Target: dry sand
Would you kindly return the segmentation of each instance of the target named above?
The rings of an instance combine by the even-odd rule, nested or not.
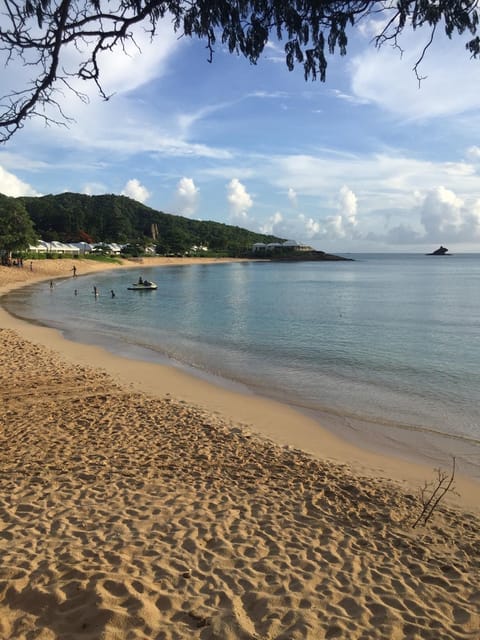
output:
[[[421,508],[416,489],[433,477],[431,469],[363,451],[343,443],[311,420],[278,403],[219,389],[168,367],[124,360],[97,348],[66,342],[57,332],[16,320],[0,309],[0,639],[48,640],[138,639],[269,640],[341,638],[351,640],[392,639],[439,640],[480,638],[480,523],[477,484],[456,478],[462,495],[437,509],[426,526],[411,527]],[[0,268],[0,292],[34,279],[69,275],[74,262],[80,274],[106,266],[85,261],[34,261],[34,269]]]

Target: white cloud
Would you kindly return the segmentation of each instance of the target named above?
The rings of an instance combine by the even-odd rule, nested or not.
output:
[[[282,46],[270,40],[266,44],[264,50],[264,54],[265,58],[271,62],[285,64],[285,54],[284,50]]]
[[[423,192],[418,199],[418,204],[404,222],[395,223],[388,227],[384,235],[373,232],[368,233],[365,237],[395,245],[416,245],[420,243],[426,247],[437,244],[445,244],[449,246],[455,243],[467,244],[480,241],[480,199],[466,200],[460,197],[453,191],[442,186]]]
[[[303,227],[303,234],[309,239],[317,237],[322,234],[322,226],[320,222],[313,219],[313,218],[305,216],[303,214],[299,214],[299,220]]]
[[[480,107],[480,95],[477,88],[480,77],[478,61],[470,59],[464,45],[466,38],[456,36],[450,40],[438,30],[437,35],[419,67],[419,73],[423,79],[420,86],[413,70],[422,53],[422,49],[428,41],[429,35],[427,28],[414,31],[407,29],[400,41],[402,52],[398,49],[385,45],[379,50],[370,45],[361,53],[353,57],[349,65],[352,91],[357,98],[371,102],[391,113],[406,119],[426,119],[463,113]]]
[[[126,48],[126,55],[119,47],[101,55],[101,82],[106,94],[113,96],[107,102],[99,96],[96,84],[70,78],[70,86],[87,97],[83,102],[74,92],[63,89],[59,99],[64,114],[68,117],[67,128],[53,126],[45,128],[43,120],[33,118],[27,122],[22,133],[26,144],[34,143],[47,147],[54,145],[62,149],[73,149],[76,154],[86,150],[110,152],[117,160],[142,152],[178,157],[199,157],[215,159],[230,159],[232,154],[227,150],[188,140],[189,129],[198,120],[225,106],[220,104],[199,109],[190,115],[180,114],[169,105],[164,108],[161,99],[154,104],[138,97],[137,90],[147,85],[157,90],[173,64],[172,59],[180,48],[184,49],[189,46],[186,39],[179,40],[166,20],[161,23],[159,33],[152,43],[142,28],[137,28],[134,34],[140,49],[129,43]],[[81,57],[73,46],[64,53],[62,65],[71,72]],[[18,72],[21,80],[16,88],[27,85],[30,79],[23,68],[13,63],[10,70]],[[56,120],[64,120],[55,108],[47,109],[47,113]],[[9,89],[2,76],[3,94]]]
[[[421,220],[422,224],[425,229],[427,236],[434,238],[443,236],[448,237],[455,237],[459,235],[465,222],[464,215],[465,202],[452,191],[441,186],[426,194],[421,209]]]
[[[310,243],[318,248],[340,251],[358,251],[367,247],[371,250],[386,249],[392,245],[414,245],[435,242],[422,224],[422,213],[428,217],[428,212],[435,209],[435,202],[442,199],[455,208],[457,202],[454,194],[444,194],[442,190],[423,192],[418,191],[411,195],[409,207],[396,209],[383,208],[377,211],[370,211],[359,219],[356,193],[349,187],[344,184],[329,202],[322,204],[320,213],[316,216],[301,213],[294,217],[279,220],[275,227],[271,226],[274,218],[270,218],[261,230],[271,231],[282,237],[294,238],[298,241]],[[462,231],[468,223],[470,230],[480,227],[480,198],[476,208],[463,206],[461,219]],[[447,219],[452,224],[457,220],[447,206],[445,213],[445,228]],[[458,228],[452,241],[461,238],[461,232]],[[466,211],[470,211],[470,220],[466,218]],[[377,231],[383,229],[382,234]],[[432,221],[431,227],[435,226]]]
[[[196,142],[191,142],[184,137],[186,133],[174,114],[167,114],[161,119],[149,115],[126,97],[120,95],[108,102],[103,102],[97,99],[88,105],[81,104],[75,114],[75,123],[70,123],[67,136],[64,128],[52,127],[46,130],[36,121],[35,140],[49,144],[55,143],[61,149],[74,149],[75,153],[86,151],[107,152],[117,159],[125,159],[135,154],[149,153],[151,157],[203,158],[215,160],[227,160],[232,158],[232,153],[226,149]]]
[[[369,101],[365,99],[358,96],[352,95],[336,89],[332,89],[332,94],[339,99],[349,102],[353,104],[365,104]]]
[[[7,170],[19,170],[33,172],[39,172],[49,170],[51,166],[49,161],[37,159],[32,157],[31,152],[26,154],[12,152],[4,150],[4,146],[0,153],[0,158],[1,166]],[[21,130],[17,135],[21,135]]]
[[[323,235],[330,239],[342,239],[346,237],[347,233],[344,224],[344,218],[340,215],[336,215],[334,216],[329,216],[326,220]]]
[[[391,149],[380,153],[363,154],[343,153],[323,148],[315,155],[262,156],[246,158],[249,179],[270,185],[268,196],[261,200],[259,195],[255,197],[256,211],[255,227],[263,232],[312,244],[321,249],[358,251],[367,246],[369,250],[387,250],[395,245],[403,247],[427,243],[426,249],[437,240],[429,236],[422,222],[422,210],[427,194],[432,194],[441,186],[452,192],[465,203],[462,213],[461,229],[470,228],[474,234],[478,217],[467,218],[466,212],[475,210],[474,204],[478,197],[478,178],[474,163],[422,160]],[[302,193],[302,215],[282,215],[282,220],[276,218],[281,201],[273,204],[271,211],[262,217],[262,213],[269,203],[269,195],[276,191],[286,194],[290,201],[298,193]],[[210,169],[202,174],[213,178],[228,175],[228,165],[216,170]],[[460,230],[452,230],[460,241]],[[444,243],[453,244],[453,237]],[[234,169],[239,172],[241,164]],[[429,202],[434,207],[431,195]]]
[[[348,239],[352,239],[355,235],[355,229],[357,225],[357,199],[353,191],[344,184],[340,189],[333,204],[334,208],[338,210],[338,213],[320,216],[316,219],[310,216],[303,214],[299,214],[297,220],[297,230],[300,240],[307,238],[308,240],[335,241]]]
[[[220,102],[210,105],[204,106],[194,111],[188,112],[183,112],[176,115],[176,119],[181,132],[187,134],[191,127],[198,122],[210,116],[231,106],[235,103],[231,100],[230,102],[220,103]]]
[[[268,92],[264,90],[258,90],[250,93],[245,96],[245,98],[274,99],[285,98],[289,97],[288,93],[284,91],[280,91]]]
[[[101,78],[107,93],[127,93],[150,82],[154,79],[164,75],[167,71],[170,58],[182,44],[167,20],[159,23],[158,32],[152,41],[147,31],[140,25],[129,30],[133,33],[136,45],[131,41],[127,42],[124,49],[118,46],[110,52],[106,52],[99,58],[102,71]]]
[[[468,208],[464,215],[466,230],[467,228],[467,234],[470,234],[470,239],[480,240],[480,198],[474,202],[470,208]]]
[[[259,164],[256,177],[268,180],[273,186],[286,190],[290,188],[302,193],[304,199],[315,198],[325,210],[339,204],[338,195],[341,190],[346,176],[348,176],[349,188],[355,196],[358,207],[361,203],[362,211],[377,210],[380,206],[384,209],[406,209],[414,207],[418,202],[417,194],[443,185],[467,196],[475,197],[478,193],[478,179],[473,165],[467,163],[437,162],[407,156],[393,150],[380,153],[364,154],[337,154],[324,150],[316,156],[307,154],[288,155],[265,159],[263,164]]]
[[[347,217],[339,214],[332,215],[317,219],[300,214],[298,220],[301,226],[300,237],[312,240],[333,241],[349,239],[353,239],[353,226]]]
[[[129,197],[141,203],[145,203],[151,195],[147,188],[140,183],[138,179],[130,179],[126,184],[120,194]]]
[[[352,234],[347,232],[344,220],[341,215],[334,215],[316,218],[301,213],[293,219],[287,221],[279,228],[274,230],[275,235],[290,238],[302,242],[310,243],[318,248],[327,242],[334,243],[343,242],[352,238]]]
[[[454,177],[471,176],[476,174],[475,168],[472,164],[463,162],[446,162],[444,165],[446,174]]]
[[[332,239],[337,239],[352,238],[357,224],[357,198],[353,191],[344,184],[340,189],[337,198],[337,204],[338,214],[327,216],[322,223],[313,224],[313,222],[309,222],[307,229],[311,237],[316,236],[323,236]]]
[[[31,196],[37,196],[41,195],[34,188],[0,166],[0,193],[10,197]]]
[[[259,229],[261,233],[269,235],[281,235],[281,231],[277,230],[279,226],[283,221],[283,216],[281,212],[277,211],[271,216],[267,220],[267,221],[262,224]]]
[[[202,167],[201,171],[201,175],[209,179],[213,179],[230,180],[232,175],[233,175],[240,179],[244,180],[253,178],[258,174],[257,167],[253,162],[249,162],[248,166],[243,166],[239,164],[232,164],[220,163],[211,167]]]
[[[182,177],[180,181],[178,182],[175,197],[176,207],[181,215],[190,216],[195,213],[198,202],[199,191],[192,178]]]
[[[169,61],[182,44],[167,20],[159,23],[157,35],[151,41],[150,34],[140,25],[134,25],[129,30],[134,40],[125,41],[124,46],[119,44],[110,50],[101,52],[98,58],[99,66],[101,70],[100,81],[106,95],[119,95],[128,93],[164,75],[168,70]],[[83,53],[91,48],[93,40],[66,47],[62,53],[62,67],[71,73],[78,68],[79,63],[87,58],[87,54]],[[91,100],[98,95],[98,90],[94,82],[87,82],[72,77],[70,85],[85,95]]]
[[[253,205],[253,200],[242,183],[237,178],[233,178],[227,185],[227,199],[229,203],[231,215],[232,219],[245,222],[248,218],[248,211]]]
[[[289,187],[288,192],[288,198],[292,207],[297,208],[298,206],[297,194],[295,190],[293,188]]]
[[[171,59],[180,48],[188,45],[186,39],[180,40],[174,32],[168,20],[159,22],[157,35],[151,43],[149,34],[141,25],[133,26],[129,31],[135,39],[137,46],[131,41],[125,43],[125,48],[120,45],[99,54],[100,81],[105,93],[113,97],[106,103],[100,98],[96,83],[77,79],[74,75],[81,61],[86,60],[95,40],[85,40],[62,48],[59,67],[68,74],[68,85],[73,91],[60,81],[56,81],[57,98],[61,106],[61,112],[53,105],[42,105],[46,115],[57,121],[64,121],[64,115],[70,119],[69,129],[76,138],[78,142],[86,144],[96,137],[103,139],[123,125],[126,131],[142,121],[134,116],[127,122],[129,114],[140,107],[127,98],[135,90],[165,75],[170,69]],[[33,83],[41,70],[37,64],[24,64],[22,58],[12,58],[2,71],[2,95],[7,95],[12,91],[21,91]],[[42,119],[34,118],[24,125],[29,132],[44,137],[65,137],[65,129],[53,127],[46,130]],[[0,54],[0,58],[5,63],[5,54]]]
[[[468,147],[466,154],[467,152],[467,157],[474,161],[479,161],[480,159],[480,147],[475,145]]]
[[[100,183],[87,183],[83,186],[82,193],[88,195],[99,195],[107,193],[108,189],[104,184]]]
[[[356,219],[357,209],[357,199],[353,191],[345,185],[343,185],[340,190],[339,195],[339,203],[338,207],[340,212],[340,215],[347,221],[348,225],[354,227],[357,223]]]
[[[370,41],[372,41],[381,33],[388,23],[389,17],[388,13],[382,12],[376,19],[370,18],[366,19],[362,21],[358,24],[358,29],[359,33]]]

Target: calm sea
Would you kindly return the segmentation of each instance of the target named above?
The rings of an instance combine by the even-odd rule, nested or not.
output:
[[[372,428],[387,439],[398,430],[451,435],[464,448],[471,445],[472,464],[476,465],[480,442],[480,254],[468,254],[439,257],[400,254],[352,254],[353,262],[259,263],[255,262],[147,268],[137,268],[57,281],[52,292],[46,283],[16,290],[3,299],[4,307],[19,316],[59,328],[71,339],[102,345],[123,356],[166,362],[193,370],[196,374],[288,402],[307,412],[342,423],[346,432]],[[141,275],[157,282],[158,290],[149,292],[127,291],[127,287]],[[92,292],[94,284],[101,293],[96,299]],[[451,453],[455,454],[455,444],[449,444]]]

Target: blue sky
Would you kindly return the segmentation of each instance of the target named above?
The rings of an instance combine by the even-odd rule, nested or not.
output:
[[[470,60],[464,48],[465,37],[436,39],[420,69],[425,78],[419,88],[412,67],[428,35],[407,33],[402,39],[403,56],[389,46],[378,51],[370,42],[379,26],[367,21],[351,36],[347,57],[330,57],[326,83],[305,81],[301,67],[290,73],[285,66],[281,43],[270,44],[256,67],[217,46],[213,64],[208,63],[204,42],[176,37],[166,22],[152,45],[140,30],[136,36],[143,53],[132,47],[127,57],[118,51],[105,55],[102,78],[106,92],[114,94],[108,102],[102,101],[93,85],[77,84],[89,99],[87,105],[67,90],[61,98],[64,113],[73,118],[68,127],[46,126],[40,119],[32,120],[0,149],[0,192],[14,196],[68,192],[125,194],[159,210],[203,220],[214,220],[296,240],[327,251],[410,251],[427,252],[444,243],[451,251],[480,251],[480,61]],[[2,95],[28,80],[29,68],[13,63],[1,74]],[[76,54],[70,51],[62,62],[67,66]]]

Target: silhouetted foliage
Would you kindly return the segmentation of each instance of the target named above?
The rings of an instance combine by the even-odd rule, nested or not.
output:
[[[476,0],[295,0],[202,0],[198,2],[186,0],[28,0],[3,0],[0,35],[0,47],[7,63],[20,61],[32,71],[30,84],[3,97],[0,108],[0,140],[7,140],[29,117],[36,116],[52,121],[56,120],[45,107],[52,106],[56,109],[57,121],[65,123],[61,102],[64,89],[72,89],[72,78],[95,82],[102,97],[107,98],[100,82],[101,54],[107,51],[121,52],[127,43],[134,40],[132,32],[135,25],[142,25],[154,38],[160,23],[168,21],[179,36],[198,37],[206,42],[208,60],[212,60],[217,42],[255,65],[270,40],[275,39],[283,42],[286,67],[291,70],[297,65],[302,66],[305,78],[325,80],[328,54],[346,55],[349,31],[372,17],[379,26],[375,43],[377,47],[387,42],[398,46],[398,36],[406,29],[427,28],[425,47],[416,64],[420,63],[438,30],[443,30],[450,39],[455,34],[469,33],[465,47],[472,56],[479,56],[480,40],[477,31],[479,18]],[[63,54],[67,48],[78,53],[76,60]],[[80,98],[87,99],[77,91]]]
[[[32,221],[25,208],[24,204],[20,201],[0,194],[0,251],[8,256],[13,253],[27,250],[30,244],[34,244],[37,240]]]

